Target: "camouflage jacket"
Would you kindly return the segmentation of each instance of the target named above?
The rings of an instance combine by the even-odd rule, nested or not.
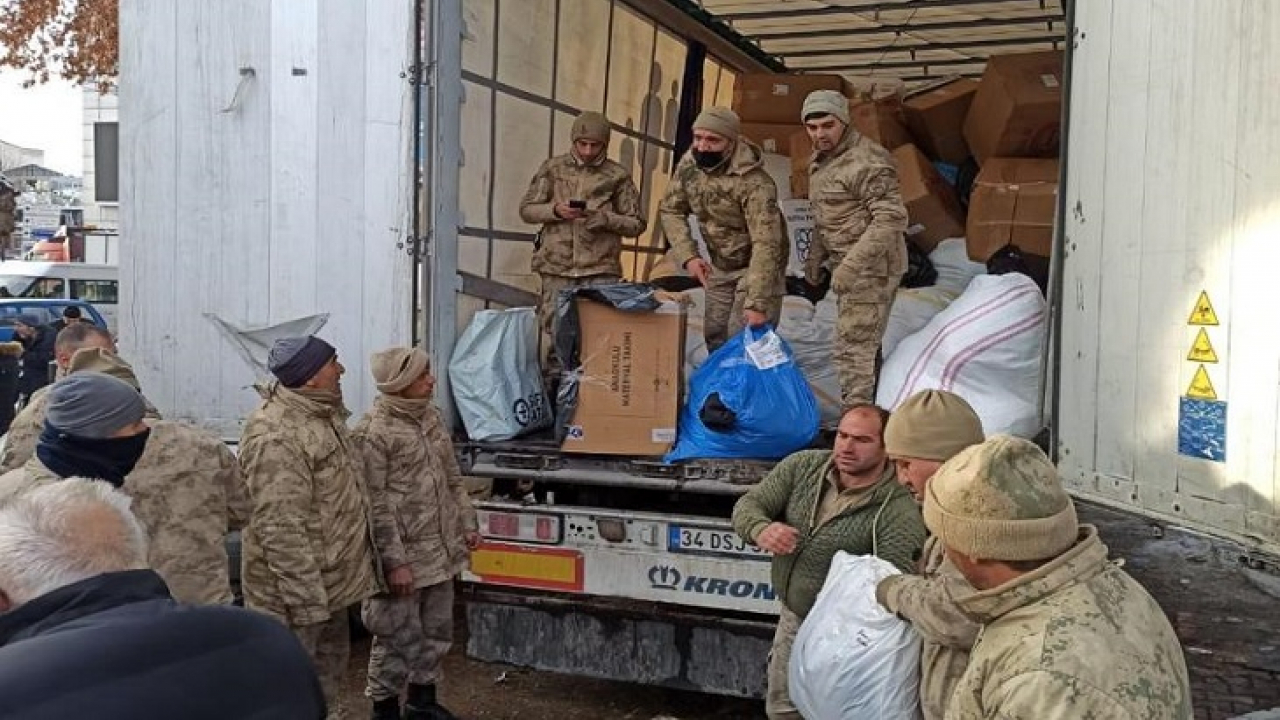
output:
[[[133,471],[126,477],[122,490],[133,498],[133,509],[150,536],[149,563],[162,577],[177,600],[194,603],[230,603],[232,599],[225,542],[227,532],[240,529],[248,522],[250,506],[235,456],[217,436],[190,425],[173,421],[153,421],[144,452]]]
[[[727,166],[709,172],[699,168],[689,153],[678,164],[658,210],[662,231],[672,247],[672,259],[681,269],[690,260],[701,256],[688,224],[688,215],[696,215],[712,266],[727,273],[747,268],[745,309],[767,312],[784,292],[785,272],[790,252],[789,240],[778,204],[776,184],[764,169],[761,149],[745,139],[739,139]]]
[[[46,386],[33,393],[28,403],[15,417],[6,436],[3,449],[0,453],[0,473],[20,468],[34,455],[36,444],[44,426],[47,403],[47,392],[50,386]],[[162,417],[150,402],[146,401],[146,418],[153,420],[158,420]]]
[[[374,535],[384,571],[408,565],[418,588],[448,581],[466,567],[469,558],[463,532],[476,530],[476,514],[464,487],[451,440],[438,412],[431,405],[414,412],[399,406],[397,399],[379,396],[370,411],[357,423],[353,436],[363,455],[373,512]]]
[[[369,525],[369,505],[361,462],[345,426],[345,409],[315,401],[273,382],[258,389],[264,400],[247,418],[240,443],[239,461],[253,505],[251,518],[242,535],[242,584],[246,605],[280,617],[293,627],[315,624],[376,593],[380,583]]]
[[[0,507],[27,490],[43,484],[57,481],[61,479],[45,466],[38,458],[32,457],[21,467],[6,472],[0,476]]]
[[[627,171],[619,164],[604,157],[590,164],[583,163],[570,153],[548,159],[538,169],[520,203],[520,216],[526,222],[543,226],[532,260],[532,269],[539,274],[572,277],[600,275],[622,275],[620,258],[622,237],[636,237],[644,233],[647,223],[636,187]],[[591,216],[575,220],[562,220],[553,212],[554,204],[583,199]]]
[[[1180,643],[1159,605],[1138,583],[1107,558],[1107,549],[1092,526],[1082,526],[1080,539],[1072,549],[1041,568],[997,588],[957,598],[958,606],[984,625],[946,714],[948,720],[999,718],[1083,718],[1184,720],[1192,717],[1188,672]]]
[[[810,200],[814,221],[813,242],[806,263],[806,276],[815,283],[822,267],[832,268],[846,262],[857,276],[886,277],[902,276],[907,266],[907,255],[904,237],[908,216],[901,197],[897,168],[892,156],[877,143],[849,127],[839,144],[829,153],[816,154],[810,164]]]
[[[230,603],[232,599],[225,542],[227,532],[241,528],[248,517],[249,507],[234,455],[219,439],[197,428],[172,421],[153,421],[145,449],[121,490],[132,498],[132,509],[149,536],[148,564],[161,575],[177,600],[192,603]],[[31,458],[20,468],[0,475],[0,505],[8,498],[36,485],[59,480],[36,456]]]
[[[941,720],[957,683],[967,668],[970,651],[982,627],[960,611],[952,597],[973,594],[975,590],[945,555],[942,543],[934,536],[926,541],[919,575],[895,575],[882,580],[877,589],[877,596],[886,609],[911,622],[922,639],[920,690],[923,720]]]

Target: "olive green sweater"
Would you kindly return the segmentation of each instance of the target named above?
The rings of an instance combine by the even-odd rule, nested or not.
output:
[[[772,563],[772,580],[776,592],[786,607],[803,618],[811,608],[825,580],[834,554],[840,550],[857,555],[875,554],[905,572],[911,572],[922,549],[927,533],[917,504],[890,469],[875,487],[868,501],[839,515],[820,527],[814,525],[820,494],[832,463],[831,451],[809,450],[795,453],[777,464],[763,480],[736,503],[732,516],[733,526],[740,536],[752,542],[767,525],[778,520],[800,531],[797,549],[791,554],[774,556]]]

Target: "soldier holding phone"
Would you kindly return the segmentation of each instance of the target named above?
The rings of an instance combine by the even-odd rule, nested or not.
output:
[[[645,231],[648,223],[640,206],[639,193],[627,170],[606,156],[611,132],[609,121],[599,112],[583,112],[572,124],[570,152],[549,159],[540,166],[520,204],[520,216],[525,222],[541,225],[532,260],[532,268],[541,278],[539,318],[542,331],[549,336],[552,331],[557,299],[562,289],[584,285],[613,283],[621,280],[621,241],[623,237],[637,237]],[[558,378],[557,360],[545,351],[551,346],[548,337],[543,340],[544,370],[553,381]]]

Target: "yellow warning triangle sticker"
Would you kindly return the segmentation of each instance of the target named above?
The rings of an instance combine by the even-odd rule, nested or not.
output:
[[[1198,368],[1186,392],[1188,398],[1203,400],[1216,400],[1218,397],[1205,367],[1202,363]]]
[[[1206,291],[1202,290],[1188,320],[1187,324],[1194,326],[1216,326],[1220,324],[1218,318]]]
[[[1186,359],[1193,362],[1208,363],[1218,363],[1219,359],[1217,354],[1211,343],[1206,329],[1200,328],[1188,355]]]

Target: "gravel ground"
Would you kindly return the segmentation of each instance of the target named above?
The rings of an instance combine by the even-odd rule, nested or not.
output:
[[[440,691],[443,703],[462,720],[484,719],[489,720],[679,720],[743,718],[764,718],[763,704],[759,702],[619,682],[562,675],[469,660],[458,642],[446,660],[445,669],[446,676]],[[369,640],[364,639],[353,642],[348,678],[347,702],[354,718],[367,717],[369,705],[363,694]]]

